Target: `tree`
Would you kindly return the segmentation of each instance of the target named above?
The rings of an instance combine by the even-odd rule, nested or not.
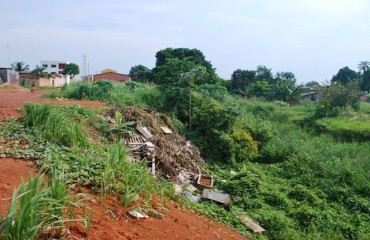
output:
[[[320,85],[318,82],[314,81],[309,81],[311,82],[307,82],[305,85],[305,87],[312,88],[319,87]]]
[[[330,117],[337,116],[340,112],[340,111],[349,106],[355,109],[359,109],[359,99],[357,94],[358,92],[358,80],[349,82],[346,86],[342,84],[333,84],[329,86],[322,90],[322,97],[316,109],[315,116],[319,118],[322,117]]]
[[[349,83],[354,81],[358,79],[360,75],[353,70],[348,67],[344,67],[340,69],[337,74],[332,77],[331,82],[334,83],[339,83],[343,85],[348,85]]]
[[[35,76],[44,78],[47,77],[47,73],[43,71],[46,69],[38,65],[36,65],[36,66],[31,72],[31,74]]]
[[[360,88],[363,92],[364,91],[370,92],[370,66],[369,68],[370,62],[368,61],[361,61],[358,65],[359,71],[361,75],[361,79]]]
[[[264,80],[270,83],[272,83],[274,79],[273,76],[271,69],[267,68],[267,67],[262,65],[258,65],[257,67],[256,74],[256,81],[262,81]]]
[[[20,73],[24,72],[25,71],[29,71],[29,65],[26,64],[22,61],[18,61],[13,63],[12,62],[11,67],[12,69]]]
[[[146,67],[142,65],[136,65],[138,66],[134,66],[130,69],[129,74],[133,80],[134,81],[140,82],[144,82],[144,83],[152,81],[152,77],[153,78],[151,70]]]
[[[369,70],[370,68],[369,69],[370,62],[368,61],[361,61],[358,65],[358,66],[360,73],[363,73]]]
[[[246,94],[244,92],[249,85],[255,82],[256,76],[256,71],[248,70],[244,70],[238,69],[234,71],[231,77],[231,91],[233,92],[237,92],[242,94]]]
[[[299,102],[300,96],[300,95],[303,91],[303,90],[302,86],[297,86],[296,83],[296,79],[294,74],[290,72],[277,72],[276,75],[275,79],[275,83],[273,85],[273,97],[274,99],[282,101],[287,102],[290,104],[295,104]]]
[[[80,73],[79,66],[77,64],[73,63],[68,63],[70,64],[66,64],[63,70],[62,74],[66,75],[70,75],[73,80],[74,76],[78,75]]]
[[[268,81],[262,80],[261,81],[257,81],[246,88],[246,92],[248,96],[257,97],[263,97],[267,99],[271,99],[272,93],[272,85],[267,82]]]
[[[168,58],[164,64],[160,66],[157,67],[154,76],[155,83],[158,84],[165,86],[165,87],[170,86],[179,82],[183,74],[184,74],[199,66],[188,58],[186,58],[181,60],[178,58]]]
[[[187,62],[186,64],[192,63],[193,67],[189,68],[184,73],[194,68],[194,66],[201,66],[205,67],[207,72],[209,76],[208,83],[217,83],[218,80],[215,70],[210,62],[205,59],[205,57],[201,51],[197,49],[179,48],[167,48],[156,53],[156,65],[154,69],[153,68],[154,80],[156,82],[163,82],[159,77],[164,75],[160,73],[163,69],[163,66],[168,64],[169,59],[177,59],[179,63],[184,60]]]

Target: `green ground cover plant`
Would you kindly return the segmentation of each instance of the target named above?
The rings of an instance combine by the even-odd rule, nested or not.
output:
[[[241,232],[257,239],[370,239],[370,184],[370,142],[362,137],[357,136],[348,141],[336,137],[329,131],[317,131],[314,125],[322,121],[326,121],[336,127],[338,133],[343,134],[345,127],[360,134],[367,134],[366,124],[358,122],[369,119],[369,106],[361,102],[358,109],[352,110],[344,108],[334,117],[317,120],[318,103],[307,102],[293,106],[280,102],[269,102],[254,98],[248,99],[226,95],[217,100],[206,94],[192,90],[179,88],[172,91],[164,91],[154,86],[140,86],[129,90],[126,84],[119,88],[132,93],[127,96],[116,94],[117,100],[111,101],[108,95],[104,100],[112,104],[120,104],[125,105],[133,103],[161,111],[181,121],[183,125],[182,131],[200,147],[203,155],[207,160],[204,171],[214,176],[216,188],[231,194],[231,204],[227,207],[208,201],[190,205],[198,210],[237,229]],[[238,220],[241,213],[247,214],[262,225],[268,231],[261,235],[254,235]],[[157,96],[155,104],[151,103],[151,99],[142,96]],[[192,112],[188,111],[191,102]],[[140,87],[145,94],[139,93]],[[250,149],[243,153],[246,148]]]

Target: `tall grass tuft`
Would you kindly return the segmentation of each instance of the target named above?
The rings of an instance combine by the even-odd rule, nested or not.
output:
[[[42,134],[47,139],[62,145],[71,146],[69,147],[78,146],[86,146],[89,144],[87,138],[84,133],[80,126],[74,121],[73,115],[69,114],[66,107],[60,107],[49,105],[44,105],[28,103],[24,105],[22,112],[24,113],[22,115],[27,126],[38,128]]]
[[[155,190],[155,184],[154,177],[142,166],[138,163],[134,162],[129,162],[127,158],[126,149],[122,141],[118,141],[106,146],[106,150],[107,152],[105,162],[104,170],[102,174],[102,192],[106,193],[113,192],[120,198],[120,204],[125,207],[129,206],[133,202],[139,200],[141,196],[149,202],[150,202],[151,195],[150,193]]]
[[[13,193],[13,197],[11,201],[11,206],[8,212],[0,226],[0,239],[15,239],[19,240],[30,239],[35,239],[40,236],[51,236],[56,237],[60,236],[64,221],[72,221],[74,220],[64,218],[64,213],[71,208],[77,205],[73,202],[74,196],[68,194],[67,188],[64,182],[59,178],[57,176],[54,170],[52,170],[51,178],[47,182],[43,174],[38,174],[34,177],[30,174],[27,182],[22,182],[19,188]]]

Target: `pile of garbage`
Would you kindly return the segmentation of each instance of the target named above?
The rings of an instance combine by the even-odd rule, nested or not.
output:
[[[132,156],[148,162],[148,166],[153,174],[164,177],[174,182],[179,182],[183,181],[184,173],[200,173],[200,167],[202,160],[199,149],[193,145],[182,136],[171,130],[171,122],[170,118],[163,114],[147,109],[135,107],[117,107],[109,109],[102,116],[107,119],[113,129],[117,125],[116,120],[116,115],[118,111],[122,116],[122,122],[133,122],[131,129],[124,138],[126,144]]]

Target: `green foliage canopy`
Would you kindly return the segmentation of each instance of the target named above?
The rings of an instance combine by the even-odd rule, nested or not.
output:
[[[72,77],[70,78],[74,78],[74,76],[78,75],[80,73],[79,66],[77,64],[73,63],[68,63],[70,64],[66,64],[63,70],[62,74],[69,75]]]
[[[28,71],[29,69],[29,65],[26,64],[22,61],[19,61],[15,62],[11,64],[11,68],[16,71],[22,73],[20,72]]]
[[[144,82],[144,83],[152,81],[152,73],[150,69],[142,65],[137,65],[135,66],[134,66],[130,69],[129,74],[133,80],[134,81],[140,82]]]

